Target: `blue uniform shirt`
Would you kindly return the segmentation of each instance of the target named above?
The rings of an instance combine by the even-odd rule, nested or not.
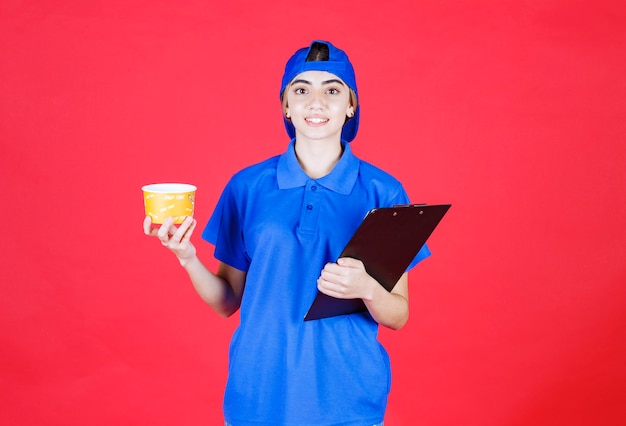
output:
[[[388,354],[377,340],[378,325],[367,312],[305,322],[303,319],[317,292],[316,281],[326,262],[334,262],[370,208],[409,203],[408,198],[400,182],[385,172],[355,157],[348,144],[344,144],[344,153],[330,174],[319,179],[312,179],[305,174],[296,159],[293,140],[285,153],[244,169],[233,176],[224,190],[202,236],[215,246],[215,258],[248,274],[240,310],[240,324],[232,339],[229,354],[229,372],[224,401],[225,419],[235,426],[285,425],[314,426],[339,424],[343,426],[373,424],[383,421],[391,379]],[[425,245],[415,259],[412,266],[430,254]]]

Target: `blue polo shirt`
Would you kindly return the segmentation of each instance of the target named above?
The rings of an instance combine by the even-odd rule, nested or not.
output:
[[[304,317],[317,292],[316,281],[326,262],[334,262],[370,208],[409,203],[408,198],[400,182],[387,173],[355,157],[346,142],[342,157],[331,173],[319,179],[312,179],[305,174],[296,159],[293,140],[285,153],[244,169],[233,176],[224,190],[202,236],[215,246],[215,258],[248,274],[240,310],[240,324],[233,336],[229,352],[229,371],[224,400],[224,419],[235,426],[286,425],[294,426],[323,425],[361,426],[381,422],[384,416],[391,379],[389,356],[377,339],[378,325],[367,312],[305,322]],[[425,245],[411,265],[431,254]]]

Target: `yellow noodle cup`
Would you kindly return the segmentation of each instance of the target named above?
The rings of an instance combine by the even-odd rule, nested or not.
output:
[[[153,224],[162,224],[168,216],[173,216],[175,224],[181,224],[187,216],[193,216],[196,187],[190,184],[174,183],[160,183],[142,186],[144,197],[145,211],[146,215],[150,216]]]

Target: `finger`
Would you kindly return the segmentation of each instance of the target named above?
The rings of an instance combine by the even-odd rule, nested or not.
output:
[[[174,219],[171,217],[167,217],[161,226],[158,230],[157,235],[161,242],[165,244],[170,240],[170,228],[171,226],[172,228]]]
[[[144,218],[143,227],[144,233],[148,236],[154,237],[158,237],[158,224],[156,227],[152,222],[152,220],[150,216],[146,216],[146,218]]]
[[[192,218],[187,218],[186,221],[189,220],[190,222],[189,228],[187,230],[184,234],[182,241],[189,242],[195,229],[198,221]]]
[[[331,283],[326,280],[322,277],[320,277],[317,281],[317,287],[319,291],[326,294],[330,291]]]
[[[171,240],[181,243],[185,237],[186,233],[189,231],[193,221],[193,218],[189,217],[187,217],[174,233],[171,238]],[[190,237],[186,239],[188,240],[191,237],[189,236]]]
[[[152,220],[150,216],[146,216],[144,219],[143,224],[143,229],[145,234],[148,235],[153,235],[151,231],[152,231],[151,224],[152,226]]]
[[[337,264],[344,267],[355,268],[359,268],[363,266],[363,264],[360,260],[348,257],[345,257],[338,259]]]
[[[332,281],[333,280],[338,276],[328,269],[330,268],[324,268],[321,272],[318,280]]]
[[[344,292],[344,288],[340,285],[335,284],[324,279],[320,278],[317,283],[317,287],[319,291],[329,296],[337,298],[343,298]]]
[[[166,227],[167,231],[167,234],[171,236],[175,234],[177,232],[178,228],[175,223],[175,218],[171,217],[170,216],[168,223]]]
[[[337,274],[341,272],[341,268],[338,264],[334,263],[327,263],[324,268],[323,271],[325,271],[332,274]]]
[[[331,273],[327,271],[322,271],[321,275],[320,275],[319,279],[325,287],[332,286],[333,288],[337,287],[341,287],[345,286],[346,282],[346,277],[342,276],[343,275]]]

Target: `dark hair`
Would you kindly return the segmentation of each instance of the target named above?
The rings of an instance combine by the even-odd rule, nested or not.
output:
[[[318,42],[314,42],[311,47],[309,52],[304,62],[323,61],[329,61],[329,48],[327,44]]]

